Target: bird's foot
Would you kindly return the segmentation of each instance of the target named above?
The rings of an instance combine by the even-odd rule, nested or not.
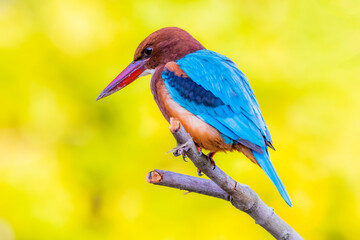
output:
[[[200,157],[202,154],[202,152],[201,147],[197,146],[197,150]]]
[[[213,156],[214,156],[216,152],[209,152],[207,155],[207,156],[210,161],[212,166],[213,166],[213,171],[216,167],[216,165],[214,159],[213,161]]]
[[[169,152],[174,153],[172,154],[176,157],[182,155],[183,155],[183,159],[185,160],[184,155],[185,157],[186,152],[189,150],[191,145],[192,139],[190,138],[187,142],[174,148],[169,151]]]
[[[210,160],[212,167],[213,165],[213,171],[216,167],[214,159],[213,161],[213,156],[214,156],[216,152],[209,152],[207,155],[208,159]],[[199,176],[202,176],[203,175],[201,170],[198,168],[197,171]],[[199,152],[201,153],[201,149],[198,147],[197,147]]]

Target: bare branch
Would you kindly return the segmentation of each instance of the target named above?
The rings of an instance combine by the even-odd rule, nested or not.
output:
[[[250,215],[255,221],[255,223],[261,226],[277,239],[286,240],[294,240],[303,239],[299,234],[284,221],[280,217],[276,215],[273,209],[267,206],[251,188],[246,185],[238,183],[222,171],[219,167],[213,168],[207,156],[199,153],[196,146],[189,135],[184,129],[178,120],[171,119],[169,128],[177,142],[177,146],[173,152],[175,156],[185,153],[198,169],[199,169],[212,180],[212,181],[189,176],[175,173],[157,170],[149,173],[147,179],[148,182],[156,184],[185,190],[219,198],[230,201],[234,207]]]
[[[154,184],[164,186],[170,187],[197,193],[205,195],[222,199],[230,202],[230,195],[228,194],[214,183],[213,181],[206,179],[191,176],[177,173],[169,171],[158,170],[154,170],[147,174],[147,181]]]

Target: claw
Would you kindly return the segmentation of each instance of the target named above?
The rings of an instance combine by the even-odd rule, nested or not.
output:
[[[199,168],[198,170],[197,168],[198,176],[203,176],[202,172]]]
[[[210,161],[212,166],[213,166],[213,171],[216,167],[214,159],[213,161],[213,156],[214,156],[216,152],[210,152],[207,154],[207,158],[208,157]]]
[[[183,151],[182,156],[184,161],[187,162],[186,157],[185,151],[184,153]]]
[[[197,150],[199,154],[200,157],[202,154],[201,148],[198,146],[197,145]]]

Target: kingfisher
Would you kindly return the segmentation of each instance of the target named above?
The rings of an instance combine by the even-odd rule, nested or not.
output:
[[[287,204],[292,207],[291,200],[272,163],[269,156],[268,147],[274,149],[271,136],[263,117],[253,91],[246,76],[230,58],[213,51],[207,50],[203,45],[184,30],[176,27],[166,27],[152,33],[143,40],[136,49],[133,60],[100,94],[96,100],[101,99],[125,87],[138,78],[150,74],[152,75],[150,85],[153,96],[161,112],[168,122],[173,118],[177,119],[190,135],[197,146],[209,151],[208,157],[213,161],[213,157],[216,152],[236,151],[241,152],[254,163],[260,166],[276,187]]]

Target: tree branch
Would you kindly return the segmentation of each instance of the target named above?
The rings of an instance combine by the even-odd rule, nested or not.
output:
[[[147,177],[147,181],[156,185],[167,186],[167,187],[176,188],[181,190],[185,190],[189,192],[193,192],[205,195],[222,199],[230,202],[230,195],[225,192],[212,181],[207,179],[200,178],[168,171],[160,170],[155,170],[148,173]]]
[[[280,217],[276,215],[273,209],[267,206],[251,188],[246,185],[238,183],[226,174],[217,166],[214,169],[207,156],[203,154],[199,154],[197,148],[189,135],[177,120],[171,118],[171,124],[170,129],[177,142],[178,147],[174,149],[174,155],[178,156],[185,153],[195,166],[212,180],[208,180],[166,171],[156,170],[148,173],[147,181],[154,184],[171,187],[198,193],[230,201],[234,207],[248,214],[261,226],[277,239],[286,240],[294,240],[303,239],[299,234],[284,221]]]

